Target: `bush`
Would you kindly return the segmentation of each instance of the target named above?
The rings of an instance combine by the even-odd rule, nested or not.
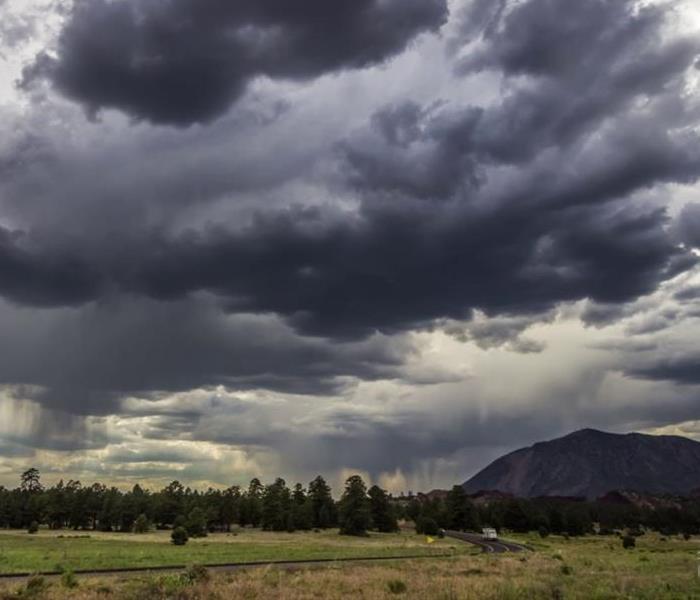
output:
[[[61,585],[69,589],[73,589],[78,587],[78,581],[75,574],[72,570],[65,570],[61,576]]]
[[[199,564],[195,564],[188,567],[183,576],[190,584],[194,584],[206,582],[211,578],[209,572],[205,566]]]
[[[573,571],[572,567],[568,565],[562,565],[560,569],[561,573],[564,575],[570,575],[574,572]]]
[[[690,533],[686,532],[684,533],[683,534],[683,539],[686,541],[690,540],[692,536],[691,535]]]
[[[185,545],[188,541],[189,538],[186,530],[182,527],[176,527],[172,532],[171,536],[171,540],[173,544],[178,546]]]
[[[623,548],[628,549],[634,548],[636,545],[636,540],[635,536],[627,535],[622,538],[622,542]]]
[[[550,533],[548,528],[544,525],[539,527],[538,532],[541,538],[545,538],[549,536]]]
[[[32,598],[36,598],[44,595],[49,586],[44,577],[37,575],[32,575],[23,588],[17,595],[21,597]]]
[[[395,594],[401,594],[407,592],[407,587],[405,583],[401,580],[392,580],[387,583],[388,589],[390,593]]]
[[[419,517],[416,523],[416,533],[420,534],[431,535],[438,535],[439,531],[439,527],[435,520],[429,517]]]
[[[27,531],[29,534],[33,534],[37,533],[39,529],[39,525],[37,521],[32,521],[29,526]]]
[[[150,528],[150,524],[145,514],[140,514],[134,523],[134,533],[140,534],[147,533]]]

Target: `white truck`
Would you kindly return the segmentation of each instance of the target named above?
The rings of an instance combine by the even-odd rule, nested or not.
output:
[[[498,539],[497,529],[493,528],[483,528],[482,531],[482,536],[484,540],[490,541],[494,541]]]

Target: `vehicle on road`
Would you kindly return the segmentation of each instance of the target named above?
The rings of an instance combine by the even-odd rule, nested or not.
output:
[[[483,528],[482,531],[482,536],[484,540],[490,541],[494,541],[498,540],[498,537],[497,530],[493,528]]]

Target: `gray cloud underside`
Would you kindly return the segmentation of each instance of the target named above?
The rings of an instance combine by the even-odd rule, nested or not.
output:
[[[291,5],[283,0],[248,0],[232,2],[225,0],[172,0],[166,3],[155,0],[137,0],[117,3],[104,0],[77,0],[59,39],[57,59],[44,54],[27,71],[25,83],[39,76],[47,76],[62,93],[84,104],[92,113],[102,108],[117,108],[139,119],[178,125],[209,121],[222,114],[245,92],[248,82],[257,77],[309,79],[326,73],[378,64],[401,51],[420,32],[437,30],[447,17],[446,0],[341,0],[330,3],[318,0]]]
[[[582,321],[602,328],[625,321],[626,345],[611,340],[606,350],[619,356],[608,367],[652,386],[670,381],[686,384],[666,402],[646,401],[585,409],[586,389],[603,386],[604,368],[562,390],[549,390],[552,402],[538,409],[495,409],[485,418],[476,405],[433,424],[421,410],[398,411],[392,418],[338,408],[322,417],[342,430],[306,435],[269,426],[270,417],[244,406],[174,408],[172,414],[154,414],[153,439],[181,438],[279,448],[298,465],[352,464],[376,472],[417,465],[422,457],[461,457],[465,446],[489,445],[494,428],[523,443],[576,426],[567,413],[594,425],[635,423],[646,426],[697,417],[694,358],[654,361],[664,352],[666,334],[693,318],[698,282],[672,291],[675,304],[650,311],[634,304],[695,267],[700,246],[700,203],[670,211],[666,197],[674,184],[692,185],[700,174],[697,100],[688,90],[697,72],[698,40],[676,33],[672,9],[619,0],[472,2],[446,25],[447,9],[443,1],[308,3],[291,10],[286,2],[105,2],[77,1],[59,36],[55,56],[41,55],[24,75],[27,92],[44,77],[63,95],[92,112],[114,107],[142,124],[72,123],[71,136],[42,116],[43,104],[8,128],[0,152],[0,332],[4,341],[0,384],[27,384],[21,394],[56,410],[79,415],[122,414],[124,396],[137,395],[156,400],[161,394],[212,386],[339,397],[351,381],[403,380],[422,393],[403,367],[420,351],[409,338],[412,331],[438,327],[487,351],[504,347],[533,357],[546,346],[522,333],[537,323],[550,322],[558,304],[589,299]],[[407,55],[418,35],[445,34],[451,78],[444,94],[376,103],[356,114],[347,103],[347,124],[323,119],[322,103],[340,102],[317,81],[321,75],[355,72]],[[463,97],[488,76],[497,80],[495,97],[477,104]],[[328,96],[304,114],[311,97],[284,92],[290,79]],[[274,81],[258,98],[249,92],[260,77]],[[54,447],[70,447],[68,438],[57,438]]]

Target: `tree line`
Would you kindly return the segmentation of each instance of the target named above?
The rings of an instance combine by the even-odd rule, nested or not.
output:
[[[264,486],[258,478],[252,479],[246,489],[235,485],[222,490],[210,488],[203,492],[184,486],[176,480],[158,491],[152,492],[137,485],[127,492],[97,482],[87,487],[73,480],[46,487],[42,484],[38,470],[30,469],[21,474],[20,485],[14,489],[0,488],[0,528],[36,530],[40,525],[56,530],[61,529],[142,532],[152,529],[184,529],[188,536],[205,536],[210,532],[220,531],[229,532],[233,526],[250,526],[272,531],[290,531],[335,528],[348,535],[363,535],[370,530],[390,532],[398,530],[397,513],[386,491],[375,485],[368,489],[360,476],[353,476],[348,479],[339,502],[333,499],[331,488],[322,476],[318,476],[305,488],[300,482],[290,488],[282,477]]]
[[[438,535],[444,530],[477,531],[484,527],[520,532],[539,531],[541,535],[560,534],[575,536],[598,532],[606,533],[624,529],[635,531],[650,529],[667,534],[700,534],[700,499],[682,499],[658,508],[641,508],[635,505],[561,498],[541,498],[533,499],[497,498],[477,503],[458,485],[443,495],[395,498],[375,484],[368,489],[360,476],[351,476],[345,483],[340,499],[336,501],[326,480],[319,475],[305,487],[300,482],[290,488],[282,477],[265,486],[257,477],[245,487],[235,485],[224,489],[194,490],[175,481],[155,492],[136,485],[127,492],[97,482],[86,487],[74,479],[45,488],[36,469],[29,469],[21,475],[19,487],[12,489],[0,488],[0,528],[36,530],[41,526],[53,529],[95,530],[143,533],[151,529],[179,529],[188,537],[206,536],[210,532],[230,532],[233,527],[257,527],[271,531],[298,531],[335,528],[346,535],[365,535],[368,531],[397,532],[401,520],[412,521],[418,534]]]
[[[608,534],[624,530],[640,532],[647,528],[668,535],[683,534],[687,536],[700,534],[700,498],[669,498],[667,504],[657,507],[649,506],[642,508],[634,504],[584,500],[577,498],[544,497],[532,499],[510,498],[498,498],[475,504],[460,486],[454,486],[443,498],[413,497],[406,502],[402,515],[416,523],[418,533],[435,534],[442,529],[478,531],[482,526],[522,533],[537,531],[543,536],[551,534],[578,536],[594,533]]]

